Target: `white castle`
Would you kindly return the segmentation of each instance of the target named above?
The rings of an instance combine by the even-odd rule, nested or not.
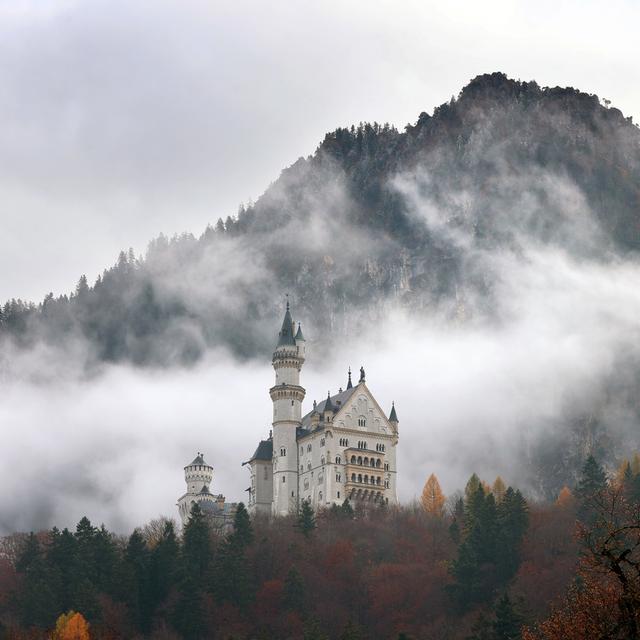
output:
[[[367,387],[363,367],[357,386],[352,384],[350,368],[346,388],[318,403],[314,402],[312,411],[302,416],[302,405],[306,391],[300,384],[300,373],[305,360],[305,342],[300,325],[296,328],[287,302],[286,312],[272,361],[275,372],[275,384],[270,390],[273,407],[273,429],[268,439],[261,441],[247,464],[251,473],[248,507],[251,512],[280,515],[296,512],[302,500],[308,500],[315,510],[348,500],[353,503],[396,503],[398,420],[393,404],[388,419]]]

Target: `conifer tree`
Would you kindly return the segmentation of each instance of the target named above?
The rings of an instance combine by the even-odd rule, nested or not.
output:
[[[315,514],[309,500],[303,500],[299,512],[296,525],[305,537],[309,538],[312,532],[315,530],[316,526]]]
[[[122,586],[123,590],[122,595],[127,605],[131,619],[136,627],[144,631],[148,631],[150,625],[152,612],[151,601],[151,585],[149,579],[150,554],[145,541],[140,531],[136,528],[130,537],[125,551],[124,564],[124,577]]]
[[[201,583],[208,574],[212,558],[209,526],[205,516],[196,502],[191,510],[189,519],[183,530],[182,560],[184,573],[193,578],[197,583]]]
[[[443,510],[445,501],[445,497],[441,489],[440,485],[436,476],[432,473],[425,484],[421,498],[421,504],[426,513],[431,516],[439,518],[443,516]]]
[[[481,482],[479,478],[476,473],[473,473],[466,484],[464,493],[465,495],[465,502],[467,502],[476,494],[477,490],[481,485]]]
[[[151,553],[151,578],[153,610],[162,604],[169,594],[172,588],[176,586],[180,570],[179,559],[179,546],[172,521],[168,520],[164,523],[164,527],[160,538]]]
[[[591,454],[587,459],[583,467],[581,477],[575,490],[575,494],[579,501],[578,518],[584,522],[589,522],[593,516],[593,500],[607,485],[607,479],[603,468],[595,459]]]
[[[285,579],[283,594],[283,603],[286,610],[294,611],[300,613],[304,612],[305,602],[305,592],[304,583],[300,574],[296,567],[292,566],[289,570]]]
[[[238,505],[234,518],[234,529],[232,535],[235,544],[237,544],[242,547],[245,547],[252,543],[254,538],[253,531],[249,515],[243,503],[241,501]]]
[[[521,640],[521,631],[523,624],[523,618],[515,609],[512,602],[506,592],[498,602],[495,609],[495,619],[492,625],[494,640]]]

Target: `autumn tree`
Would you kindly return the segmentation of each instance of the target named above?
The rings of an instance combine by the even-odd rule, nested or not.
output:
[[[563,508],[569,506],[573,501],[573,495],[570,489],[565,485],[560,491],[556,500],[556,505]]]
[[[499,503],[501,502],[504,496],[506,490],[506,486],[504,482],[500,476],[497,476],[495,480],[492,488],[492,492],[494,495],[496,502]]]
[[[62,614],[57,618],[55,629],[52,635],[52,640],[90,640],[89,625],[83,616],[79,613],[70,610],[67,614]]]
[[[436,476],[432,473],[426,482],[422,492],[421,501],[422,506],[426,513],[431,516],[440,518],[443,514],[443,510],[445,501],[445,497],[441,489],[440,485]]]

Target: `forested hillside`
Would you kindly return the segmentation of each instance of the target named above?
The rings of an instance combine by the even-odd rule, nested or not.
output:
[[[325,640],[409,639],[436,640],[581,640],[631,638],[640,621],[640,555],[640,458],[636,455],[631,462],[624,460],[617,475],[609,479],[595,459],[589,458],[573,491],[565,487],[554,502],[528,504],[519,491],[507,486],[498,476],[491,487],[473,474],[462,491],[446,500],[434,475],[427,480],[420,504],[398,508],[353,508],[349,502],[316,513],[304,502],[298,514],[284,518],[251,520],[241,504],[236,514],[234,531],[224,536],[209,523],[196,504],[181,536],[169,520],[157,520],[121,539],[83,517],[74,531],[53,529],[36,534],[17,534],[0,540],[0,637],[16,640],[44,638],[56,626],[56,638],[145,638],[185,640],[243,638]]]
[[[576,257],[603,260],[640,250],[640,131],[616,109],[603,107],[597,97],[569,88],[541,88],[534,82],[516,82],[498,73],[476,77],[455,97],[399,132],[391,126],[366,123],[329,132],[311,157],[300,159],[282,173],[259,200],[205,230],[199,238],[189,233],[170,239],[161,236],[152,241],[144,259],[125,253],[92,284],[83,277],[72,295],[51,296],[36,305],[18,300],[7,301],[0,317],[1,335],[26,349],[39,341],[55,344],[86,340],[88,359],[154,364],[194,362],[211,346],[222,345],[245,357],[266,354],[271,347],[271,335],[264,327],[273,327],[285,290],[292,295],[299,317],[306,318],[316,341],[345,334],[380,316],[388,305],[399,305],[421,313],[442,310],[452,316],[464,302],[466,314],[500,316],[493,290],[501,276],[485,252],[521,252],[533,245],[556,246]]]

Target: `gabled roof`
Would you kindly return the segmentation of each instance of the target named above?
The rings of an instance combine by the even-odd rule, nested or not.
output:
[[[315,409],[321,416],[325,410],[325,405],[329,399],[334,410],[338,411],[346,404],[357,387],[353,387],[343,391],[317,404]],[[311,411],[302,418],[302,426],[308,429],[311,425],[311,417],[314,411]]]

